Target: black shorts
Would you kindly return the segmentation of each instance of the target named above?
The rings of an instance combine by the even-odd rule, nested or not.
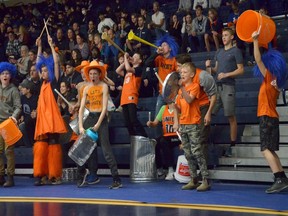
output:
[[[266,116],[262,116],[258,119],[260,120],[259,124],[260,128],[260,143],[261,151],[263,151],[267,149],[271,151],[278,151],[279,149],[279,119]]]

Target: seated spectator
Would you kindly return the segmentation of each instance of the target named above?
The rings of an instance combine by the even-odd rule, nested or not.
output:
[[[160,39],[166,32],[165,14],[159,10],[160,6],[159,7],[159,2],[154,2],[153,5],[153,10],[154,12],[152,16],[152,22],[150,24],[151,30],[152,28],[155,33],[156,37],[156,39]]]
[[[100,50],[101,56],[101,60],[103,56],[103,45],[101,37],[102,36],[98,33],[94,35],[94,45]]]
[[[87,35],[91,34],[90,33],[94,34],[98,33],[94,22],[95,21],[91,20],[88,22],[88,28]]]
[[[138,27],[138,15],[136,13],[132,13],[131,16],[130,27],[130,31],[131,29],[134,33],[137,29]]]
[[[76,35],[76,40],[77,44],[75,45],[74,49],[76,49],[80,50],[82,58],[85,60],[87,60],[89,55],[89,49],[88,45],[85,41],[83,34],[80,33]]]
[[[101,33],[103,32],[103,26],[108,26],[108,27],[113,29],[116,30],[117,26],[114,21],[110,18],[105,18],[104,14],[106,13],[102,11],[103,12],[99,12],[99,17],[100,21],[97,27],[98,32]]]
[[[73,62],[73,66],[75,67],[81,64],[81,63],[83,59],[81,53],[79,49],[73,49],[71,53],[71,61]]]
[[[186,13],[190,11],[192,7],[192,0],[179,0],[179,3],[177,12],[182,12]]]
[[[216,44],[215,45],[217,51],[219,48],[219,44],[221,40],[222,34],[223,23],[221,21],[218,17],[218,14],[215,8],[210,8],[208,12],[208,25],[205,34],[205,42],[207,51],[210,52],[210,41],[212,41]]]
[[[150,46],[135,40],[128,40],[127,38],[126,43],[126,45],[129,50],[132,51],[137,51],[138,53],[140,50],[143,55],[143,59],[145,60],[150,54]],[[151,31],[147,28],[145,24],[145,20],[144,16],[140,15],[138,18],[138,26],[139,26],[135,33],[136,36],[148,42],[152,42]]]
[[[19,27],[18,38],[19,42],[23,45],[27,45],[29,47],[31,45],[30,36],[28,31],[24,25],[20,25]]]
[[[78,83],[82,82],[83,81],[81,75],[76,71],[72,61],[67,61],[66,64],[66,68],[65,72],[61,78],[61,81],[64,82],[68,83],[70,84],[71,92],[75,94],[76,96],[77,92],[76,87]]]
[[[194,45],[195,46],[191,47],[192,51],[197,51],[193,48],[199,47],[198,48],[197,50],[203,52],[205,48],[204,37],[205,32],[207,27],[207,17],[203,15],[203,8],[201,5],[197,5],[196,8],[196,18],[193,19],[192,24],[192,41]]]
[[[41,84],[40,77],[35,65],[36,64],[32,65],[29,72],[30,76],[28,79],[32,82],[33,86],[33,94],[34,94],[38,97],[40,92]]]
[[[33,64],[34,66],[36,63],[37,55],[36,50],[32,49],[30,51],[29,49],[28,55],[29,57],[27,70],[30,74],[30,70]]]
[[[60,86],[60,92],[63,97],[68,101],[72,100],[74,97],[76,101],[76,94],[74,94],[71,90],[71,86],[69,82],[65,81],[61,81]],[[62,116],[70,116],[69,107],[69,105],[59,96],[58,95],[57,101],[58,107],[59,105],[60,112]],[[77,91],[76,92],[77,94]]]
[[[182,43],[182,38],[181,34],[182,24],[180,23],[176,14],[174,14],[170,17],[170,21],[168,31],[170,35],[174,37],[179,46],[180,47]]]
[[[222,4],[223,1],[221,0],[209,0],[209,8],[215,8],[215,9],[219,8]]]
[[[143,16],[145,23],[145,27],[149,29],[150,29],[150,23],[152,22],[152,18],[151,17],[147,12],[146,8],[143,8],[143,6],[140,10],[140,15]],[[138,26],[139,24],[139,18],[138,20]]]
[[[208,0],[194,0],[193,6],[193,10],[197,11],[195,10],[197,10],[197,6],[199,6],[199,4],[202,8],[202,10],[208,8]]]
[[[7,45],[6,50],[5,52],[7,57],[10,58],[18,59],[20,55],[20,45],[21,47],[20,43],[16,37],[16,36],[12,31],[8,32],[8,30],[7,29],[8,35],[8,41]]]
[[[89,53],[89,55],[91,51],[95,44],[94,43],[94,34],[93,33],[89,33],[88,36],[88,41]]]
[[[182,53],[186,52],[187,50],[188,54],[192,49],[193,48],[194,52],[196,49],[192,41],[192,15],[189,11],[183,18],[183,23],[181,31],[182,35],[182,44],[181,49]]]
[[[124,47],[125,42],[128,34],[131,28],[129,23],[126,18],[122,17],[120,19],[120,23],[118,25],[118,31],[116,33],[118,37],[119,35],[120,42],[122,47]]]
[[[75,37],[75,33],[72,29],[68,29],[67,31],[67,35],[69,47],[69,49],[71,52],[74,48],[76,44]]]
[[[53,40],[56,47],[58,47],[58,50],[69,50],[69,43],[65,37],[63,33],[63,32],[62,28],[58,28],[56,34],[56,38]]]
[[[104,54],[104,63],[109,65],[112,70],[114,70],[117,63],[117,59],[119,51],[117,48],[108,42],[105,44],[103,48]],[[114,32],[113,29],[109,29],[107,35],[108,33],[108,36],[111,40],[112,41],[116,44],[121,47],[121,46],[119,38],[116,37]]]

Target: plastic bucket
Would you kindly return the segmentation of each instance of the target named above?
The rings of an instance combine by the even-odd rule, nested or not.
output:
[[[273,20],[267,16],[261,14],[252,10],[247,10],[241,14],[237,21],[236,30],[238,37],[242,40],[246,42],[253,42],[253,40],[251,36],[254,31],[259,31],[259,36],[258,40],[260,45],[264,45],[267,46],[267,45],[273,38],[276,32],[276,26]]]
[[[156,165],[155,160],[155,152],[156,140],[150,139],[146,137],[138,136],[131,136],[130,162],[130,180],[135,183],[140,182],[149,182],[153,181],[157,179]]]
[[[191,179],[188,163],[184,155],[182,155],[178,156],[178,158],[176,172],[174,174],[175,179],[179,182],[182,183],[188,183]]]
[[[13,120],[9,118],[0,124],[0,131],[3,138],[7,146],[10,146],[14,144],[18,141],[19,141],[22,136],[22,134],[20,130],[19,130],[17,126],[13,121]]]

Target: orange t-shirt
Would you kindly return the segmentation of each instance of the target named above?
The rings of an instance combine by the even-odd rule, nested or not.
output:
[[[102,110],[103,96],[103,86],[101,85],[95,85],[97,86],[93,86],[89,87],[88,91],[87,92],[86,104],[85,105],[88,110],[92,112],[100,112]]]
[[[126,73],[124,80],[121,98],[121,103],[120,101],[121,106],[126,104],[130,104],[132,103],[137,104],[138,102],[139,94],[139,90],[141,82],[141,76],[139,76],[142,72],[142,68],[138,67],[140,68],[135,68],[135,73],[130,72]],[[137,77],[135,74],[138,74]]]
[[[272,117],[279,118],[279,116],[276,109],[277,101],[279,95],[279,91],[273,86],[271,84],[272,81],[275,80],[272,75],[267,69],[266,71],[266,75],[260,87],[259,93],[258,96],[258,106],[257,115],[258,117],[263,116],[267,116]]]
[[[165,79],[168,74],[174,71],[176,71],[177,67],[177,63],[175,57],[171,58],[166,58],[160,55],[158,55],[155,59],[155,66],[158,67],[158,74],[162,81],[164,82]],[[162,86],[160,82],[159,83],[159,93],[162,94]]]
[[[202,73],[202,69],[196,68],[196,72],[193,78],[193,82],[197,83],[200,87],[199,101],[199,103],[200,107],[205,105],[209,105],[210,102],[208,97],[206,93],[203,88],[203,87],[200,86],[200,76],[199,78],[201,71]]]
[[[201,114],[200,112],[199,101],[198,99],[200,95],[200,87],[199,85],[195,83],[191,83],[190,85],[186,86],[185,87],[185,88],[189,95],[193,95],[197,98],[195,99],[194,99],[192,103],[188,104],[182,95],[182,90],[180,89],[178,93],[178,95],[176,99],[176,104],[180,107],[180,111],[181,115],[180,114],[179,124],[185,124],[183,125],[190,124],[200,124]]]
[[[168,105],[166,105],[162,116],[162,122],[163,136],[175,136],[177,135],[175,131],[173,130],[174,118],[174,111],[170,112],[169,109]]]

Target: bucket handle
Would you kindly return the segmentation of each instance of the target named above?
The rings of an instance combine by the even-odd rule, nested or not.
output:
[[[259,12],[260,20],[260,25],[258,30],[257,33],[259,35],[261,31],[262,25],[262,16]]]

